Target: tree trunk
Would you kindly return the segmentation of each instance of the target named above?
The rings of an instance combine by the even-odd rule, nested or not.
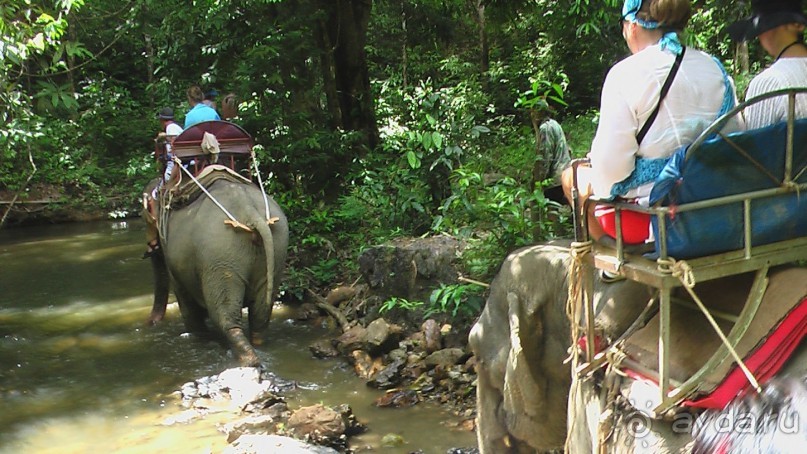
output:
[[[350,131],[359,131],[363,133],[367,149],[374,149],[379,141],[374,109],[374,102],[371,92],[365,47],[372,4],[372,0],[320,0],[321,9],[327,13],[322,28],[321,45],[326,46],[321,49],[326,56],[331,55],[332,65],[323,65],[323,74],[326,81],[332,76],[334,83],[336,100],[340,117],[335,120],[341,128]],[[329,104],[335,100],[328,99]],[[365,150],[357,150],[360,154]]]
[[[747,74],[750,70],[749,54],[748,50],[748,46],[747,42],[743,42],[737,44],[735,48],[735,60],[739,67],[735,69],[737,70],[742,74]]]
[[[480,63],[480,72],[484,74],[488,72],[489,68],[489,48],[488,39],[486,31],[486,25],[485,6],[483,0],[475,0],[476,18],[479,28]]]
[[[406,10],[402,1],[402,6],[401,15],[403,36],[402,51],[402,87],[405,91],[408,84],[407,76],[408,63],[407,44],[408,40],[407,29],[407,21]]]

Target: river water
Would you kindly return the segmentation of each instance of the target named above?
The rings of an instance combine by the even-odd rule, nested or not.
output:
[[[0,453],[83,453],[88,452],[153,453],[159,452],[216,453],[226,447],[226,438],[215,426],[227,422],[215,414],[198,421],[168,425],[166,421],[183,410],[173,394],[184,383],[237,365],[219,341],[186,335],[176,304],[170,305],[165,321],[153,329],[143,326],[151,306],[151,273],[148,261],[139,259],[144,249],[144,228],[139,220],[130,220],[19,228],[0,230]],[[349,404],[357,417],[370,431],[352,439],[351,446],[359,452],[404,453],[420,450],[427,454],[441,454],[453,447],[475,447],[475,434],[451,428],[458,420],[438,407],[424,402],[410,409],[376,408],[372,403],[382,392],[368,388],[341,359],[321,360],[312,357],[307,347],[315,341],[335,334],[328,329],[294,321],[294,308],[277,305],[265,344],[258,351],[266,367],[280,378],[299,383],[298,389],[285,395],[290,408],[321,403],[326,405]],[[382,447],[381,438],[390,432],[402,436],[406,443],[397,447]]]

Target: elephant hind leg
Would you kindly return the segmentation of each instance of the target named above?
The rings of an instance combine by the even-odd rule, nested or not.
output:
[[[183,321],[186,328],[189,332],[196,333],[203,333],[208,331],[205,321],[208,315],[207,310],[191,297],[190,294],[178,285],[176,285],[175,291]]]

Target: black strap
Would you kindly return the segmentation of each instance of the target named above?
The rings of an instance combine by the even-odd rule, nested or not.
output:
[[[660,109],[661,103],[666,96],[671,86],[677,72],[683,59],[685,51],[683,47],[681,53],[677,56],[661,89],[658,103],[653,111],[646,121],[636,137],[637,141],[640,145],[656,118]]]

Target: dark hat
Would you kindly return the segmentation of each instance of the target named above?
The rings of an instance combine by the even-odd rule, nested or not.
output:
[[[751,0],[752,17],[734,23],[727,27],[727,31],[732,40],[743,42],[750,40],[767,31],[786,24],[795,23],[807,24],[807,17],[804,13],[801,4],[803,0]]]
[[[158,117],[160,119],[170,120],[174,119],[174,115],[172,109],[168,107],[165,107],[160,110]]]
[[[218,96],[219,92],[215,89],[210,89],[205,95],[205,99],[212,99]]]

